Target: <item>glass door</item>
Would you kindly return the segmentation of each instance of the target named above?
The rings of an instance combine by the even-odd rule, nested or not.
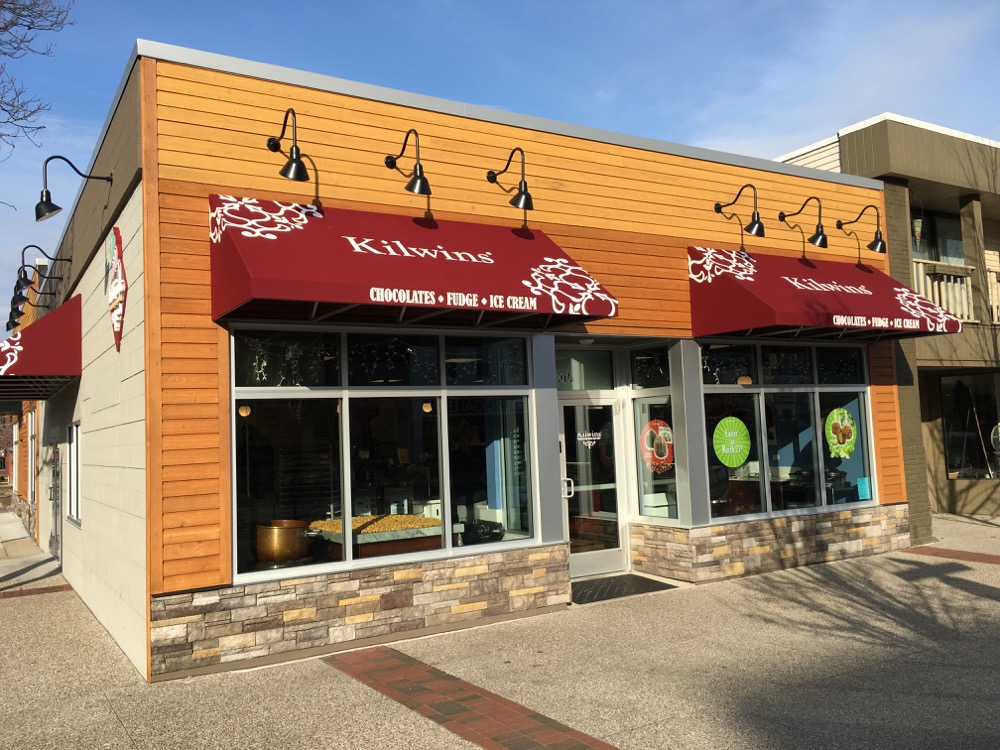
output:
[[[561,403],[561,440],[563,463],[563,493],[567,507],[570,547],[570,577],[583,577],[624,570],[625,563],[620,515],[623,461],[618,459],[621,455],[614,402]]]

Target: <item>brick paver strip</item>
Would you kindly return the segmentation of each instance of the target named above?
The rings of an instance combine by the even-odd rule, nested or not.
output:
[[[0,599],[11,598],[34,595],[48,593],[73,590],[71,584],[61,584],[59,585],[46,586],[23,589],[13,589],[0,591]]]
[[[942,548],[930,546],[911,547],[903,551],[908,553],[973,562],[1000,565],[1000,555],[995,555]]]
[[[388,647],[376,647],[327,657],[325,662],[365,684],[439,724],[450,731],[487,750],[617,750],[613,746],[562,724],[557,721],[470,683],[464,681]]]

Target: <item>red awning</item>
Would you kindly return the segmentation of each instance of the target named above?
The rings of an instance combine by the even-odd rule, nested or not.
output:
[[[609,292],[540,231],[462,222],[435,220],[215,195],[210,196],[212,317],[273,318],[407,324],[430,320],[436,325],[542,327],[616,316],[618,302]]]
[[[0,342],[0,401],[46,400],[62,389],[65,385],[81,375],[82,361],[81,297],[77,295],[24,328],[13,333],[4,341]]]
[[[872,340],[942,333],[956,333],[962,330],[962,320],[880,271],[864,264],[790,257],[695,247],[688,247],[688,258],[693,335],[697,337],[730,334],[776,335],[839,339]]]

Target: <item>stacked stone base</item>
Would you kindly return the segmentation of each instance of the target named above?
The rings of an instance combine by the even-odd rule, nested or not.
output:
[[[910,546],[908,504],[894,504],[789,517],[775,518],[689,529],[637,524],[630,525],[632,567],[633,571],[697,583],[897,550]]]
[[[154,681],[334,651],[342,648],[482,622],[570,603],[568,545],[561,545],[405,565],[387,565],[375,568],[156,597],[151,600],[151,662]]]

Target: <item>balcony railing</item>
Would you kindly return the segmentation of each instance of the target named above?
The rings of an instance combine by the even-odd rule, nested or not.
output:
[[[914,290],[965,321],[974,321],[971,280],[975,267],[913,259]],[[995,272],[989,272],[991,308],[994,322],[997,322],[1000,311],[1000,282]],[[998,287],[994,296],[994,284]]]

